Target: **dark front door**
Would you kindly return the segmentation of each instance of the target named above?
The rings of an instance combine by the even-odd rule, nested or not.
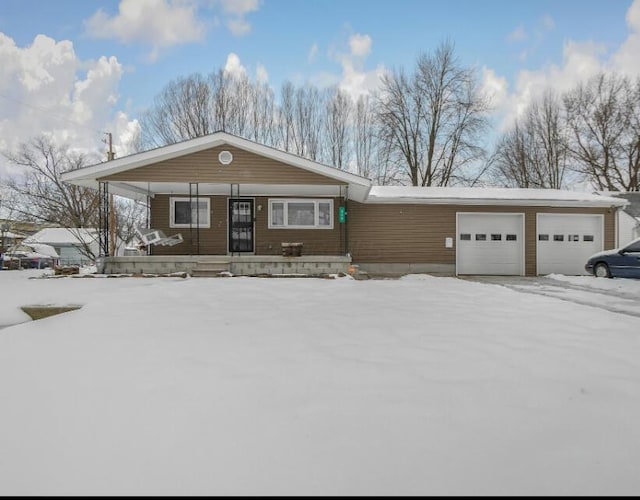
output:
[[[240,252],[254,252],[254,199],[229,199],[229,250],[231,253]]]

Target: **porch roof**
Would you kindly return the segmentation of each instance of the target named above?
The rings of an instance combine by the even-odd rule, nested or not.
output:
[[[364,201],[372,185],[369,179],[289,153],[223,132],[217,133],[90,166],[62,174],[62,180],[71,184],[98,189],[99,179],[116,174],[220,146],[228,145],[326,177],[328,184],[311,186],[305,185],[240,184],[242,195],[313,195],[338,196],[342,194],[338,185],[347,183],[349,198],[359,201]],[[176,194],[189,193],[189,180],[185,179],[185,183],[160,182],[111,181],[108,186],[111,193],[134,199],[141,199],[161,193],[171,193]],[[198,190],[202,194],[225,194],[230,192],[230,183],[201,183]],[[330,184],[333,179],[337,184]]]

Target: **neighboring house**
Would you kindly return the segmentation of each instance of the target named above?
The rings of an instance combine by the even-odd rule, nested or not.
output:
[[[184,241],[170,246],[151,246],[152,256],[131,258],[139,272],[160,263],[168,270],[173,266],[197,266],[208,256],[224,257],[229,261],[302,261],[322,256],[344,256],[367,272],[431,272],[453,274],[531,275],[552,273],[583,274],[586,260],[593,253],[616,246],[617,209],[627,204],[626,200],[587,193],[553,190],[413,187],[377,187],[368,179],[226,133],[221,132],[65,173],[64,181],[139,200],[148,200],[150,208],[150,227],[169,237],[180,233]],[[303,244],[303,257],[281,257],[283,242]],[[108,258],[106,264],[115,266],[117,259]]]
[[[94,229],[78,228],[47,228],[41,230],[35,234],[26,239],[24,243],[41,243],[49,245],[55,249],[59,256],[59,265],[89,265],[93,263],[99,252],[98,237],[98,230]]]
[[[40,223],[19,221],[17,220],[4,219],[0,219],[0,227],[5,224],[9,225],[11,231],[15,233],[23,235],[27,237],[34,234],[47,226]]]
[[[618,214],[618,230],[617,247],[623,247],[628,243],[640,237],[640,192],[604,192],[603,195],[608,196],[612,196],[626,200],[629,202]]]
[[[5,249],[18,244],[26,238],[26,235],[10,231],[0,231],[0,251],[4,247]]]

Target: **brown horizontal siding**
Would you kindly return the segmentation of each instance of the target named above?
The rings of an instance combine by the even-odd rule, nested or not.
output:
[[[228,196],[209,196],[211,202],[211,228],[199,228],[199,253],[197,242],[197,233],[195,229],[191,232],[189,228],[170,228],[170,214],[169,195],[157,195],[151,201],[151,228],[163,230],[167,236],[181,233],[185,241],[172,247],[154,246],[152,252],[157,255],[228,255]],[[303,242],[303,255],[343,255],[344,239],[341,235],[341,227],[336,218],[341,199],[334,197],[334,229],[268,229],[268,197],[256,197],[255,202],[255,255],[282,255],[281,242]],[[280,199],[284,197],[272,197]]]
[[[254,154],[234,147],[225,145],[123,172],[101,178],[102,181],[176,182],[222,183],[227,184],[237,183],[254,184],[282,184],[342,185],[346,183],[277,161]],[[218,155],[222,150],[227,150],[233,153],[233,162],[229,165],[222,165],[218,160]]]
[[[277,255],[282,253],[281,242],[303,242],[303,255],[344,255],[343,244],[343,238],[341,238],[341,226],[338,222],[337,215],[341,200],[334,197],[334,222],[333,229],[268,229],[268,203],[269,197],[257,197],[256,206],[261,204],[262,208],[261,212],[256,211],[256,255]]]
[[[522,207],[512,206],[491,207],[483,206],[376,204],[363,204],[349,201],[348,214],[349,249],[355,263],[392,263],[443,264],[456,265],[456,212],[525,213],[525,258],[527,275],[536,275],[536,213],[605,214],[605,249],[614,247],[615,229],[615,215],[613,209],[589,208]],[[445,248],[445,240],[448,236],[454,239],[454,248]]]
[[[152,246],[153,255],[193,255],[198,254],[198,231],[194,228],[191,232],[190,228],[170,228],[170,206],[169,202],[170,196],[166,195],[158,195],[151,200],[151,217],[150,224],[153,229],[160,229],[168,236],[179,233],[184,237],[183,242],[173,246]],[[227,254],[226,247],[227,224],[226,219],[226,198],[220,197],[207,197],[211,199],[210,206],[210,212],[211,228],[200,228],[199,232],[200,248],[200,254],[223,255]]]

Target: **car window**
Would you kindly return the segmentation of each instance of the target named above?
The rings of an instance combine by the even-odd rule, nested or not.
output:
[[[632,243],[634,244],[629,245],[626,247],[624,249],[625,252],[640,252],[640,241],[636,242]]]

